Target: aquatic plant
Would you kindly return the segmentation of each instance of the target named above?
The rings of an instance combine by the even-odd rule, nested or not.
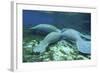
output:
[[[75,45],[71,45],[73,44],[64,40],[62,40],[50,45],[51,46],[48,46],[46,51],[45,52],[41,54],[42,53],[33,53],[33,50],[32,49],[39,44],[39,41],[35,40],[32,39],[30,42],[24,42],[23,45],[23,62],[39,62],[54,61],[60,61],[75,60],[89,60],[90,59],[90,55],[85,55],[85,57],[82,53],[78,53],[80,52],[78,51],[76,46]]]

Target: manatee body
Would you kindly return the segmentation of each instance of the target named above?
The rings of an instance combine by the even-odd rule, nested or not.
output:
[[[33,47],[33,52],[37,52],[42,53],[45,51],[46,51],[47,46],[52,43],[54,43],[60,40],[61,36],[61,33],[59,32],[52,32],[50,33],[41,41],[39,45],[37,45],[34,49]]]
[[[51,32],[60,32],[60,30],[54,26],[49,24],[40,24],[38,25],[37,25],[31,28],[30,29],[38,33],[45,34],[47,35],[48,34]]]
[[[83,53],[90,54],[91,52],[91,45],[90,41],[86,41],[84,40],[80,37],[80,33],[77,31],[73,29],[68,29],[62,33],[62,35],[63,39],[71,41],[75,41],[76,45],[78,49],[78,51],[79,51]]]
[[[64,32],[64,31],[70,32],[70,31],[73,31],[74,30],[74,32],[77,32],[78,35],[83,38],[83,39],[88,40],[90,41],[91,40],[91,36],[88,35],[85,35],[73,29],[69,29],[69,28],[63,28],[61,31],[61,32]],[[68,30],[68,31],[67,30]],[[76,34],[76,33],[75,33]]]
[[[73,29],[65,29],[67,28],[63,29],[62,30],[62,31],[55,27],[55,26],[47,24],[40,24],[38,25],[31,28],[31,29],[36,31],[40,31],[41,33],[44,32],[45,34],[49,34],[40,42],[40,44],[33,49],[33,52],[38,52],[43,53],[46,49],[49,44],[56,42],[61,39],[72,41],[74,41],[75,42],[77,47],[79,51],[83,53],[90,54],[91,52],[91,45],[90,41],[86,41],[81,38],[83,37],[90,40],[90,36],[88,39],[88,37],[83,35],[79,32]]]
[[[68,39],[69,40],[76,41],[80,38],[79,34],[80,33],[73,29],[67,29],[63,31],[62,34],[62,38],[66,40]]]

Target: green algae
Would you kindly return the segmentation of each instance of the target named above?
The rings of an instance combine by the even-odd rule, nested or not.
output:
[[[77,50],[77,47],[73,44],[64,40],[62,40],[50,45],[47,47],[45,52],[41,54],[39,53],[34,53],[33,48],[34,50],[34,47],[38,45],[41,40],[32,40],[28,41],[23,41],[23,62],[40,62],[55,61],[61,61],[76,60],[87,60],[91,59],[90,55],[85,55],[81,53]]]

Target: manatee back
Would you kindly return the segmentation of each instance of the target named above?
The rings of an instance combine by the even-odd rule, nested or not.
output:
[[[53,43],[59,41],[61,37],[61,33],[59,32],[52,32],[46,36],[43,41],[47,43]]]
[[[62,38],[65,39],[69,40],[76,41],[79,39],[80,39],[80,37],[79,32],[73,29],[69,29],[65,30],[62,34]]]
[[[39,24],[39,25],[32,27],[31,30],[33,30],[38,31],[42,33],[43,32],[47,34],[51,32],[60,32],[60,30],[54,26],[49,24]]]

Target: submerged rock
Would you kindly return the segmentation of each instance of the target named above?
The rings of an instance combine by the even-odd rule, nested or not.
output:
[[[23,47],[23,52],[24,50],[23,57],[23,62],[38,62],[53,61],[60,61],[75,60],[89,60],[90,59],[90,55],[84,55],[80,54],[78,50],[77,51],[77,47],[73,44],[69,42],[67,42],[64,40],[62,40],[50,45],[51,46],[48,46],[46,51],[43,53],[42,54],[38,53],[33,53],[33,50],[32,50],[35,46],[39,44],[39,41],[33,40],[29,42],[24,42]]]

